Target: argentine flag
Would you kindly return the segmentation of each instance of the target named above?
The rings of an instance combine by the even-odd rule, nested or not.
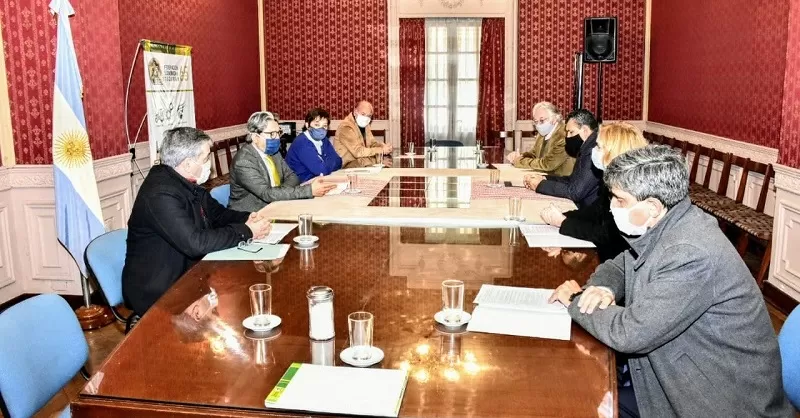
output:
[[[69,0],[53,0],[49,5],[51,12],[57,14],[57,43],[52,128],[56,221],[59,241],[65,246],[77,263],[83,276],[88,276],[84,260],[85,249],[91,240],[105,232],[87,132],[82,99],[82,85],[68,17],[75,14]]]

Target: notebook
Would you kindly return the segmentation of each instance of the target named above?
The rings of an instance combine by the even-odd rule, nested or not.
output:
[[[277,245],[253,243],[245,244],[241,243],[239,246],[224,250],[213,252],[206,255],[202,260],[207,261],[259,261],[272,260],[284,258],[289,248],[289,244],[277,244]]]
[[[553,294],[553,289],[543,289],[516,287],[488,285],[483,285],[474,301],[478,306],[473,310],[472,317],[467,327],[467,331],[564,340],[569,340],[571,335],[571,318],[566,308],[560,303],[548,304],[548,299]]]

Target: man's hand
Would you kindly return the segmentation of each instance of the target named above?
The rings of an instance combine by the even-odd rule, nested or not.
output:
[[[270,220],[264,217],[255,217],[254,219],[252,213],[250,219],[246,222],[246,226],[252,231],[253,239],[261,239],[265,237],[269,234],[272,225]]]
[[[590,286],[585,289],[578,302],[578,305],[581,313],[591,314],[598,307],[602,310],[606,309],[609,305],[615,305],[615,298],[612,292],[605,288],[601,287]]]
[[[318,177],[312,181],[311,185],[312,189],[312,195],[316,197],[320,197],[325,195],[329,191],[337,187],[335,183],[329,182],[324,182],[323,177]]]
[[[507,157],[506,157],[509,162],[513,164],[520,158],[520,153],[516,151],[511,151],[513,152],[509,153]]]
[[[393,147],[391,144],[385,143],[383,145],[382,144],[383,154],[389,154],[393,151]]]
[[[547,303],[553,303],[557,301],[561,302],[564,306],[568,307],[571,303],[569,299],[572,295],[581,291],[582,290],[580,286],[575,280],[570,280],[565,282],[556,289],[549,299]]]
[[[524,177],[524,184],[528,189],[534,190],[538,187],[539,183],[545,179],[545,177],[539,174],[529,174]]]
[[[560,227],[563,222],[566,218],[562,213],[556,206],[551,203],[551,205],[543,210],[540,214],[541,218],[548,224],[553,226]]]

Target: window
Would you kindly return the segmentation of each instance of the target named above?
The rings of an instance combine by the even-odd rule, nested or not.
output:
[[[426,19],[426,48],[425,120],[426,138],[435,138],[440,141],[444,140],[457,141],[464,145],[474,145],[477,125],[478,85],[481,19]]]

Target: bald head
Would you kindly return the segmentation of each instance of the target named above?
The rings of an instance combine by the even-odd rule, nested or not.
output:
[[[373,113],[373,106],[367,101],[360,101],[354,110],[355,115],[361,115],[369,117],[371,117]]]

